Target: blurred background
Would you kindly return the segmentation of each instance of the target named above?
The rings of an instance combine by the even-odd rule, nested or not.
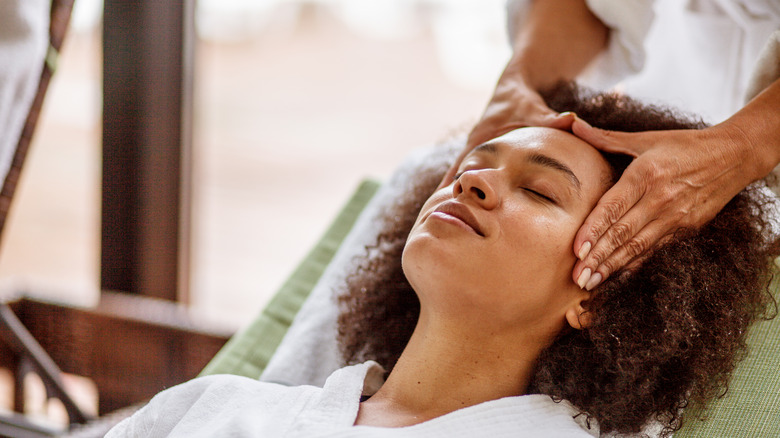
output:
[[[194,131],[192,156],[191,255],[188,304],[199,317],[234,330],[250,322],[318,238],[363,177],[386,178],[409,151],[466,130],[477,120],[509,55],[505,32],[504,0],[198,0],[196,12]],[[0,251],[0,292],[24,291],[35,296],[89,307],[98,300],[100,287],[101,81],[101,0],[76,0],[72,24],[45,104]]]

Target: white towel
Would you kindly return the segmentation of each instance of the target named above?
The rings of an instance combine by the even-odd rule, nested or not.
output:
[[[37,90],[48,46],[49,32],[50,0],[0,0],[0,184],[4,182],[25,122]]]

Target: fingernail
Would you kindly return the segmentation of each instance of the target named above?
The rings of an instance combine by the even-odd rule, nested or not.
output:
[[[562,118],[565,117],[569,116],[573,114],[575,114],[574,113],[570,111],[566,111],[566,112],[559,113],[558,116]]]
[[[584,260],[584,259],[589,253],[591,249],[591,243],[587,241],[581,245],[578,255],[577,255],[580,260]]]
[[[602,276],[600,273],[596,272],[596,274],[595,272],[587,283],[585,287],[588,291],[590,291],[594,288],[599,285],[602,280]]]
[[[584,288],[589,281],[591,277],[591,272],[592,272],[590,268],[585,268],[578,277],[577,282],[578,285],[581,289]]]

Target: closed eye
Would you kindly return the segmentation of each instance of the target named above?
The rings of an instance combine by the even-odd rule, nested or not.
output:
[[[545,201],[549,202],[553,204],[557,204],[555,200],[550,197],[543,194],[532,189],[527,188],[523,188],[526,192],[530,193],[536,197],[540,198]]]

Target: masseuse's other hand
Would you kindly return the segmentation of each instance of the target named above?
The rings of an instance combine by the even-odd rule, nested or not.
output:
[[[549,108],[540,95],[534,90],[518,81],[502,81],[498,83],[493,96],[479,122],[475,125],[468,138],[467,145],[472,148],[515,129],[525,126],[539,126],[552,127],[560,129],[570,129],[575,116],[571,113],[565,113],[561,114]]]
[[[500,136],[515,129],[526,126],[541,126],[569,130],[575,118],[574,113],[559,113],[550,109],[539,94],[529,87],[515,81],[503,79],[499,81],[493,96],[480,120],[475,126],[469,135],[466,146],[443,179],[442,186],[450,183],[464,157],[474,148],[489,140]]]
[[[603,195],[576,235],[573,248],[579,259],[573,270],[573,279],[581,286],[590,290],[616,271],[641,257],[663,239],[681,228],[698,227],[714,217],[736,194],[755,179],[739,146],[740,142],[728,131],[718,126],[701,130],[679,130],[626,133],[602,130],[591,127],[578,118],[572,126],[573,133],[602,151],[631,155],[635,158],[615,185]]]

